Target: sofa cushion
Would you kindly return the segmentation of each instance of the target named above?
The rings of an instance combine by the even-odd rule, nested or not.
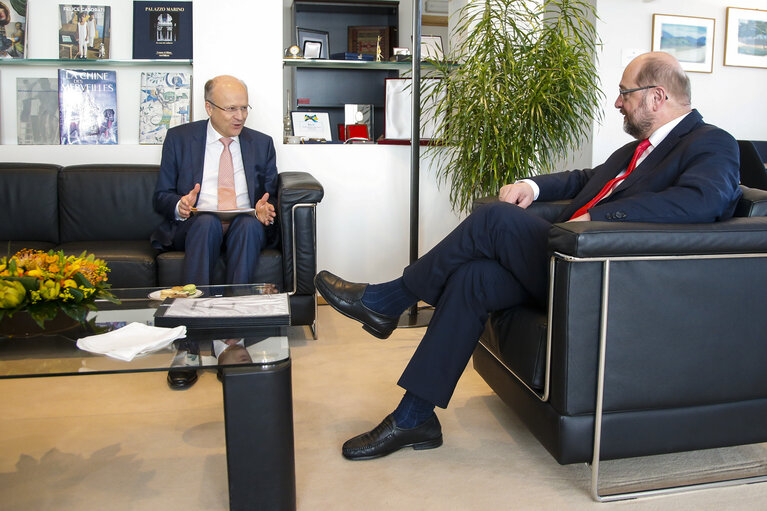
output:
[[[281,291],[284,290],[282,260],[282,255],[280,251],[275,249],[267,249],[262,252],[257,264],[254,283],[274,283]],[[158,286],[164,286],[183,285],[183,264],[184,252],[176,251],[163,252],[157,256],[158,274]],[[225,274],[225,263],[221,257],[215,267],[212,278],[212,284],[222,284],[226,283]]]
[[[152,232],[162,221],[162,217],[153,210],[152,199],[159,169],[157,165],[81,165],[67,167],[62,171],[59,182],[59,191],[61,226],[61,242],[66,243],[75,241],[148,240]]]
[[[94,254],[98,258],[104,260],[110,269],[108,281],[113,288],[130,287],[151,287],[156,285],[157,271],[155,259],[157,251],[153,249],[148,240],[132,241],[103,241],[98,243],[88,242],[71,242],[62,244],[58,247],[68,254],[79,255],[84,251]]]
[[[60,167],[55,165],[15,163],[0,163],[0,235],[3,245],[0,249],[5,255],[8,240],[18,241],[29,240],[54,244],[59,243],[59,226],[57,176]],[[42,248],[27,245],[20,248]]]

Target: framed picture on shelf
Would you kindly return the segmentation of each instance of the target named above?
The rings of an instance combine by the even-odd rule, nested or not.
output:
[[[412,80],[408,78],[386,78],[385,83],[385,119],[384,138],[391,140],[410,140],[412,132]],[[421,83],[420,106],[421,113],[420,140],[431,140],[437,138],[437,130],[440,124],[439,120],[428,113],[433,111],[433,107],[438,99],[430,94],[439,79],[433,78],[422,78]]]
[[[685,71],[711,73],[713,69],[713,54],[715,19],[707,18],[660,14],[653,14],[652,51],[665,51],[676,57]]]
[[[421,35],[421,60],[435,60],[440,61],[444,59],[444,55],[441,36],[437,35]]]
[[[376,55],[380,36],[380,46],[382,58],[386,60],[391,56],[391,27],[385,26],[349,26],[347,31],[348,37],[348,52],[372,55]]]
[[[329,33],[325,31],[296,27],[297,46],[304,52],[304,58],[315,58],[328,59],[329,57],[328,51],[329,45]],[[306,54],[306,42],[319,43],[320,47],[319,57],[308,57]],[[312,51],[316,50],[315,46]]]
[[[762,10],[727,7],[724,65],[761,68],[767,68],[767,10]]]
[[[303,54],[304,58],[311,59],[317,59],[321,58],[322,48],[323,46],[321,42],[309,40],[305,40],[303,48]]]
[[[296,111],[292,111],[291,116],[293,135],[305,139],[332,141],[330,121],[328,112]]]

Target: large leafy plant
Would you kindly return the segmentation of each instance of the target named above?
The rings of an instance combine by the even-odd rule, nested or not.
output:
[[[448,148],[431,148],[440,180],[451,184],[451,202],[456,209],[467,211],[476,197],[499,193],[501,185],[535,174],[550,172],[557,161],[565,157],[588,136],[592,122],[598,115],[602,95],[597,74],[596,51],[598,42],[593,20],[596,19],[593,6],[582,0],[471,0],[458,14],[459,23],[451,37],[454,47],[445,61],[432,62],[441,81],[425,95],[432,106],[423,114],[438,119],[438,132]]]

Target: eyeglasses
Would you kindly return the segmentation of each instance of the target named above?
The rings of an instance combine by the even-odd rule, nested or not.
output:
[[[619,88],[619,94],[624,97],[629,94],[637,91],[649,89],[654,88],[659,86],[657,85],[647,85],[649,86],[644,86],[631,89],[626,89],[624,90]]]
[[[238,106],[221,107],[209,100],[205,100],[213,106],[231,115],[235,113],[235,112],[239,112],[243,114],[247,114],[252,107],[249,105],[237,107]]]

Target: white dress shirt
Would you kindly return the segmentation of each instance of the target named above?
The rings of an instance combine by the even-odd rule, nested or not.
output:
[[[199,209],[218,210],[218,170],[220,159],[224,146],[220,140],[223,136],[215,130],[209,120],[207,126],[202,182],[196,207]],[[229,146],[232,157],[237,208],[248,208],[252,207],[248,191],[239,139],[236,135]],[[186,220],[179,215],[177,202],[176,211],[176,219],[181,220]]]

